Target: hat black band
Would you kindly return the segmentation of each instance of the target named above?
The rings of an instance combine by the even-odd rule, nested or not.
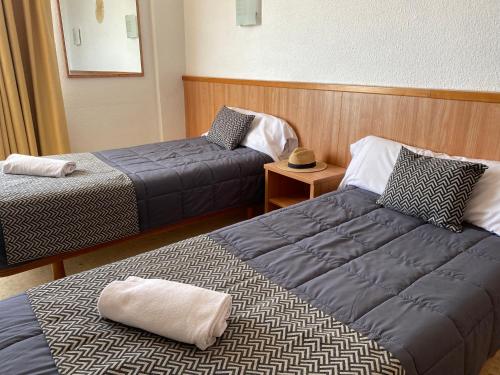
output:
[[[312,162],[314,163],[304,164],[293,164],[289,162],[288,163],[288,167],[294,169],[305,169],[312,168],[316,167],[316,161]]]

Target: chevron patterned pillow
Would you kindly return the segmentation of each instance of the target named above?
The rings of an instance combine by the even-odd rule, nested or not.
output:
[[[381,205],[408,215],[418,217],[436,226],[456,232],[461,232],[463,216],[467,203],[476,184],[488,167],[482,164],[422,156],[402,147],[393,171],[383,193],[376,202]]]
[[[229,150],[235,149],[243,140],[250,128],[250,126],[255,116],[251,115],[246,115],[230,109],[224,106],[219,111],[207,135],[207,140],[211,142],[219,145]]]

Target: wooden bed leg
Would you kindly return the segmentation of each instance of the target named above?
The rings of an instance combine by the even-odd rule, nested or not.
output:
[[[254,217],[255,215],[255,207],[251,206],[247,207],[247,218],[250,219]]]
[[[63,260],[61,260],[53,263],[52,262],[52,266],[53,276],[54,280],[60,279],[65,277],[66,275],[65,271],[64,264]]]

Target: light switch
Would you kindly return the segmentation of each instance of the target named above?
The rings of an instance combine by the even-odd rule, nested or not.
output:
[[[73,28],[72,30],[73,42],[75,46],[80,46],[82,43],[81,32],[80,28]]]
[[[126,23],[127,37],[133,39],[138,38],[139,36],[137,17],[136,15],[126,15],[125,18]]]

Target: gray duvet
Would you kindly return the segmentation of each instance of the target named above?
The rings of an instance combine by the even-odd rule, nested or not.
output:
[[[65,155],[60,158],[76,158],[79,169],[72,175],[64,179],[57,179],[0,174],[0,185],[2,189],[0,196],[0,268],[34,259],[92,246],[176,222],[185,219],[229,208],[262,202],[264,186],[263,165],[273,160],[265,154],[243,147],[230,151],[207,141],[205,137],[186,139],[94,153]]]
[[[107,164],[124,172],[133,182],[137,197],[140,227],[145,230],[169,224],[187,218],[245,204],[258,203],[262,201],[264,189],[263,165],[272,161],[269,156],[249,148],[241,147],[231,151],[207,141],[205,137],[173,141],[94,153]]]
[[[287,289],[360,332],[377,341],[400,359],[408,374],[434,375],[477,374],[485,360],[500,348],[500,237],[472,227],[466,227],[463,233],[457,234],[435,227],[420,220],[381,207],[375,203],[377,196],[359,189],[352,189],[338,194],[332,194],[258,218],[252,221],[223,229],[211,235],[257,270]]]
[[[467,225],[463,233],[458,234],[434,227],[419,220],[378,206],[375,195],[359,189],[349,188],[341,192],[334,193],[210,233],[209,238],[275,285],[367,338],[375,342],[400,361],[408,375],[477,375],[484,361],[500,348],[500,237]],[[0,364],[18,373],[29,373],[30,364],[39,363],[44,366],[51,363],[46,340],[40,340],[41,326],[45,327],[52,308],[54,313],[65,303],[63,298],[53,298],[58,292],[63,294],[72,286],[70,279],[66,286],[53,283],[32,292],[55,302],[42,304],[32,297],[31,308],[27,298],[22,296],[0,302]],[[124,277],[138,270],[148,275],[148,262],[141,260],[140,256],[111,268],[121,267]],[[255,314],[262,314],[266,321],[278,321],[279,312],[267,311],[255,300]],[[239,282],[252,289],[256,279],[250,274]],[[93,277],[106,277],[107,269],[90,271]],[[334,364],[338,354],[330,352],[324,358]],[[293,329],[284,325],[276,328],[293,336]],[[169,251],[168,247],[157,251],[159,260]],[[301,373],[316,373],[304,364]],[[274,357],[271,351],[257,361]],[[244,331],[250,341],[254,330]],[[23,311],[19,318],[11,311]],[[203,372],[194,366],[192,373]],[[91,279],[82,273],[81,280]],[[213,284],[213,288],[221,288],[221,284]],[[357,360],[354,355],[350,361],[355,364]],[[381,370],[367,373],[387,373]],[[298,311],[294,316],[300,318]]]

